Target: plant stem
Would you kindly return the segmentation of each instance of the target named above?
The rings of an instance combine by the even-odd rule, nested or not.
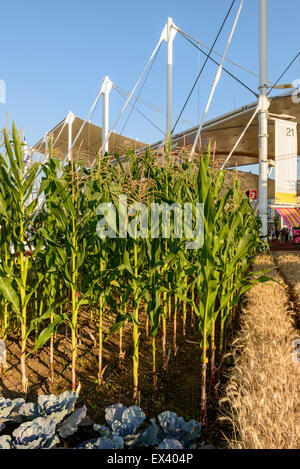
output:
[[[123,347],[123,325],[120,329],[119,334],[119,365],[124,358]],[[124,307],[124,315],[126,315],[127,308],[127,304],[125,304]]]
[[[133,399],[136,404],[138,401],[138,380],[139,358],[139,333],[138,329],[139,311],[139,307],[137,304],[137,298],[135,298],[133,312],[133,349],[134,347],[133,356]],[[137,243],[138,242],[134,241],[134,270],[135,278],[139,277],[138,276],[138,260]],[[135,296],[135,291],[134,294]]]
[[[54,379],[54,335],[52,332],[50,339],[50,379],[53,383]],[[53,311],[51,311],[50,320],[51,323],[53,323],[54,315],[53,316]]]
[[[145,332],[147,337],[149,336],[149,318],[147,313],[146,318]]]
[[[191,327],[193,328],[195,327],[194,310],[193,305],[191,308]],[[195,287],[196,286],[192,285],[191,290],[191,298],[193,302],[195,298]]]
[[[4,326],[3,339],[6,340],[8,331],[9,320],[8,315],[8,304],[5,298],[4,300]],[[5,265],[9,264],[8,263],[8,260],[7,243],[4,243],[4,255]],[[6,369],[6,360],[4,364],[3,362],[3,368]]]
[[[102,380],[103,360],[103,301],[102,294],[100,298],[99,313],[99,348],[98,369],[98,378],[99,384],[102,384]]]
[[[155,336],[152,336],[152,360],[153,368],[152,366],[153,372],[153,393],[155,394],[157,391],[157,382],[156,363],[156,343]]]
[[[206,350],[204,350],[202,356],[202,376],[201,395],[201,423],[204,427],[206,423],[206,370],[207,366],[206,361]]]
[[[119,362],[120,364],[123,359],[123,327],[121,327],[119,333]]]
[[[204,321],[202,335],[202,347],[203,345],[202,352],[202,376],[201,399],[201,423],[204,427],[205,426],[206,422],[206,404],[207,400],[206,387],[206,383],[207,361],[207,317],[208,315],[207,306],[204,312]]]
[[[174,354],[176,357],[177,351],[177,311],[178,299],[176,295],[174,297],[174,307],[173,326],[173,348]]]
[[[72,329],[71,333],[72,347],[72,391],[76,391],[76,372],[77,350],[77,321],[78,315],[76,293],[77,280],[76,261],[77,243],[76,234],[75,219],[73,216],[72,221],[72,238],[73,242],[72,257],[71,261],[72,279],[71,293],[72,307]]]
[[[186,303],[187,302],[183,301],[183,335],[185,338],[186,334],[186,316],[187,312]]]
[[[219,347],[219,361],[221,364],[223,356],[224,340],[224,327],[225,321],[222,313],[221,317],[220,330]]]
[[[168,309],[166,293],[164,293],[164,309],[162,319],[162,339],[163,359],[163,367],[164,371],[167,371],[167,355],[166,351],[167,331],[167,307]]]
[[[21,365],[22,387],[22,392],[26,393],[28,381],[26,375],[26,346],[27,312],[25,303],[28,263],[29,257],[25,257],[23,252],[24,246],[24,226],[23,222],[24,210],[24,201],[22,191],[20,194],[20,238],[21,248],[19,256],[20,271],[21,275],[21,280],[19,288],[20,296],[21,318]]]
[[[216,350],[215,341],[215,321],[214,321],[212,326],[211,339],[211,387],[212,393],[214,396],[215,390],[215,376],[216,372],[215,359],[215,348]]]

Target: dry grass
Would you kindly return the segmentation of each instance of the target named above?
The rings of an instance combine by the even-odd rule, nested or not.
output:
[[[232,448],[253,449],[300,449],[300,363],[295,363],[292,358],[292,342],[297,336],[291,317],[289,309],[289,300],[286,287],[274,283],[257,285],[247,294],[246,305],[243,310],[241,320],[241,329],[233,345],[235,363],[226,388],[226,396],[224,400],[229,403],[232,415],[232,421],[236,436],[230,443]],[[262,255],[257,258],[256,270],[274,266],[271,256]],[[273,270],[268,275],[283,283],[277,272]]]
[[[300,305],[300,253],[283,253],[275,253],[273,254],[284,278],[291,286],[292,288],[298,304]]]

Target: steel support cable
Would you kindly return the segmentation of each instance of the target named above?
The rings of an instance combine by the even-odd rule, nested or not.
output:
[[[67,116],[64,121],[61,129],[59,133],[52,146],[54,149],[54,147],[56,144],[59,138],[60,137],[63,130],[65,126],[67,121]]]
[[[42,146],[46,141],[46,138],[49,136],[47,132],[42,138],[39,144],[35,149],[32,147],[30,147],[30,152],[33,153],[36,151],[36,152],[41,153],[43,153],[40,150]]]
[[[143,104],[148,107],[158,112],[164,112],[161,108],[140,98],[138,99],[139,103]],[[113,88],[120,93],[128,97],[130,93],[121,87],[115,84],[113,84]],[[136,98],[136,95],[133,95],[134,98]]]
[[[47,138],[51,137],[49,136],[47,132],[42,139],[38,147],[37,147],[35,151],[32,146],[30,149],[31,154],[33,154],[36,150],[36,152],[41,153],[40,150],[43,144],[47,142]],[[49,157],[50,156],[45,153],[45,157],[43,163],[44,165],[47,161],[48,162]],[[56,140],[57,140],[61,133],[64,127],[65,123],[65,120],[64,123],[60,132]],[[53,146],[54,148],[54,145]]]
[[[101,86],[93,103],[85,120],[82,124],[72,144],[70,149],[68,149],[68,153],[64,159],[60,164],[60,169],[62,172],[62,165],[64,165],[69,155],[69,153],[73,148],[80,135],[90,116],[90,115],[97,104],[101,94]],[[45,195],[43,192],[38,199],[38,203],[36,209],[36,210],[33,216],[33,222],[40,211],[45,201]],[[63,126],[63,128],[66,123],[66,118]]]
[[[71,145],[70,149],[68,149],[68,152],[66,156],[63,161],[63,166],[68,158],[69,154],[75,145],[83,129],[88,121],[90,116],[98,102],[100,98],[101,94],[101,86],[100,88],[97,95],[95,100],[92,105],[86,118],[82,124],[76,136]]]
[[[90,117],[89,122],[90,124],[93,120],[95,111],[96,111],[99,101],[98,101],[92,112]]]
[[[222,68],[224,71],[226,73],[250,92],[258,99],[259,95],[238,78],[233,75],[230,71],[223,66]],[[208,54],[204,51],[191,40],[185,33],[178,29],[178,33],[180,34],[197,49],[203,54],[208,57]],[[221,64],[215,60],[210,56],[209,59],[217,65],[219,66]]]
[[[158,42],[153,51],[148,61],[142,71],[136,83],[126,101],[123,107],[115,121],[110,131],[102,144],[101,148],[100,148],[99,152],[102,153],[104,147],[111,135],[115,129],[122,115],[126,108],[134,93],[137,88],[143,77],[143,76],[156,53],[161,44],[164,39],[163,35],[164,31],[163,31]],[[92,167],[94,166],[96,159],[95,159],[91,166]]]
[[[227,58],[224,60],[235,66],[257,78],[259,77],[259,75],[246,67],[242,65],[241,65],[234,61],[228,58]],[[184,33],[187,37],[201,46],[208,50],[210,50],[210,47],[204,44],[203,42],[199,41],[193,37],[186,33]],[[220,57],[222,57],[222,54],[214,50],[212,50],[212,53]],[[177,27],[176,27],[178,32],[184,32]],[[271,83],[269,80],[267,81],[270,83]]]
[[[227,157],[221,167],[223,170],[230,159],[236,149],[240,143],[242,139],[246,133],[251,124],[258,113],[260,109],[260,103],[258,103],[253,114],[244,129],[237,141],[236,143]]]
[[[232,0],[232,2],[219,29],[214,41],[204,62],[188,95],[176,121],[171,132],[171,136],[173,134],[176,127],[189,101],[191,96],[206,65],[209,59],[215,45],[223,29],[232,9],[234,5],[236,0]]]
[[[41,147],[46,141],[47,138],[51,136],[47,132],[44,136],[36,149],[33,149],[33,147],[29,148],[32,153],[35,151],[39,153],[41,153],[40,151]],[[66,124],[66,117],[62,122],[55,127],[53,131],[55,131],[62,123],[62,127],[59,133],[52,146],[54,149],[54,147],[58,140]],[[44,161],[45,162],[49,159],[46,157]]]
[[[164,133],[152,120],[136,107],[135,106],[134,110],[144,117],[151,125],[155,127],[158,131],[164,135]],[[122,98],[125,99],[123,94],[118,90],[115,87],[115,89]],[[133,108],[133,104],[132,103],[128,103],[132,106]]]
[[[214,93],[220,79],[223,67],[224,62],[230,46],[240,15],[244,2],[244,0],[241,0],[230,34],[227,42],[223,56],[216,73],[212,87],[205,109],[200,123],[197,131],[191,151],[190,155],[192,156],[194,154],[197,143],[202,130],[203,125],[207,116]]]
[[[39,145],[35,151],[37,151],[39,154],[39,151],[45,140],[45,136],[44,136],[41,141]]]
[[[148,102],[143,99],[139,98],[138,101],[138,102],[147,107],[155,111],[165,115],[166,113],[166,111],[158,106]],[[115,90],[119,92],[119,94],[123,95],[128,97],[130,93],[117,85],[114,84],[113,87]],[[183,123],[190,126],[196,125],[195,124],[185,119],[180,119],[182,123]],[[177,115],[174,115],[175,118],[177,118]],[[136,97],[135,95],[132,97]]]
[[[137,95],[135,98],[134,102],[125,122],[120,133],[120,135],[122,135],[127,124],[131,116],[136,105],[137,101],[140,97],[142,91],[145,85],[150,74],[156,59],[161,47],[162,41],[159,45],[148,70],[143,82]]]
[[[276,86],[283,77],[294,63],[300,54],[300,50],[296,55],[295,57],[286,68],[275,83],[269,91],[268,94],[268,96],[271,92]]]

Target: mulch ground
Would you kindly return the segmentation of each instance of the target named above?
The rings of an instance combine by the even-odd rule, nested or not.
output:
[[[300,243],[295,243],[294,241],[290,240],[287,242],[282,241],[278,240],[274,240],[269,242],[270,251],[280,252],[285,251],[292,252],[296,251],[300,252]]]
[[[157,334],[158,392],[153,396],[152,381],[152,339],[145,334],[145,313],[140,313],[141,329],[139,371],[140,405],[150,419],[159,413],[168,409],[187,419],[200,420],[201,372],[200,333],[191,324],[188,317],[186,336],[183,336],[181,318],[178,319],[178,350],[175,357],[173,350],[173,322],[169,320],[167,329],[169,360],[167,373],[162,370],[162,348],[161,333]],[[85,404],[88,409],[88,416],[97,423],[104,423],[104,411],[107,406],[119,402],[127,406],[132,405],[132,328],[129,323],[124,327],[123,340],[124,360],[119,364],[119,335],[112,336],[104,344],[103,360],[105,368],[103,385],[97,382],[98,365],[97,320],[91,320],[89,311],[81,311],[78,330],[79,336],[77,378],[81,385],[79,405]],[[26,397],[21,393],[20,350],[18,339],[7,340],[7,361],[8,367],[6,373],[0,377],[0,395],[8,398],[25,397],[29,401],[36,401],[38,394],[57,394],[71,389],[71,347],[70,332],[63,326],[58,330],[55,342],[55,372],[54,381],[50,381],[49,362],[49,347],[45,346],[27,358],[27,374],[29,385]],[[205,435],[205,440],[220,447],[226,447],[226,443],[221,434],[217,420],[218,414],[218,397],[212,397],[208,404],[208,423]],[[104,324],[107,332],[113,321],[106,317]],[[33,348],[33,342],[29,339],[28,350]]]

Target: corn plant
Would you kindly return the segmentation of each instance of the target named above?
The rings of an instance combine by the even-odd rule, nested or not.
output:
[[[13,256],[14,260],[13,265],[9,264],[7,256],[1,267],[0,278],[0,288],[4,297],[10,304],[20,323],[21,335],[21,360],[22,390],[25,392],[27,388],[26,367],[27,319],[27,306],[30,299],[37,286],[30,285],[28,281],[28,276],[31,266],[32,256],[36,255],[37,251],[33,252],[30,242],[30,238],[31,216],[36,204],[36,200],[30,201],[34,183],[39,169],[39,164],[35,163],[25,174],[23,156],[21,143],[15,126],[13,123],[13,146],[11,146],[7,133],[4,133],[5,146],[9,161],[9,166],[2,164],[1,168],[2,184],[5,184],[5,193],[9,196],[11,201],[9,211],[1,214],[5,219],[5,223],[11,234],[11,241],[14,252]],[[7,239],[3,246],[7,255]]]
[[[184,338],[189,334],[188,321],[189,316],[192,328],[197,325],[200,339],[199,356],[201,360],[201,421],[205,424],[207,400],[214,387],[217,365],[221,366],[223,353],[226,346],[226,331],[242,295],[256,282],[269,281],[263,272],[255,278],[250,266],[257,249],[263,246],[259,234],[259,225],[248,201],[242,193],[237,178],[229,189],[225,187],[225,172],[211,168],[210,151],[190,162],[183,152],[179,158],[172,155],[168,143],[163,159],[156,158],[148,150],[141,158],[129,151],[123,162],[115,154],[116,165],[109,163],[109,158],[98,155],[96,169],[85,168],[81,162],[72,160],[63,169],[55,159],[51,148],[49,161],[42,165],[43,176],[40,181],[40,196],[44,195],[44,207],[36,213],[37,200],[31,200],[33,186],[41,166],[35,164],[24,174],[22,147],[16,130],[13,126],[13,142],[5,135],[7,161],[0,157],[0,249],[1,335],[5,340],[11,332],[21,335],[21,366],[23,391],[27,388],[26,365],[27,338],[34,338],[33,353],[49,342],[50,358],[50,378],[54,378],[55,335],[62,324],[71,330],[71,344],[72,391],[77,387],[76,369],[77,365],[79,327],[83,308],[90,309],[90,325],[97,324],[97,381],[103,384],[105,367],[104,358],[105,341],[113,334],[119,334],[119,360],[124,359],[123,340],[123,329],[126,323],[132,327],[133,402],[137,403],[140,396],[139,377],[140,341],[146,329],[144,340],[151,340],[152,350],[151,354],[154,396],[158,393],[160,366],[166,372],[171,354],[176,355],[179,343],[177,337],[181,330]],[[204,235],[202,245],[192,251],[186,248],[186,234],[177,236],[174,216],[170,216],[170,233],[164,233],[162,222],[158,221],[158,237],[151,238],[151,221],[149,217],[153,203],[163,204],[168,209],[188,203],[193,206],[190,224],[191,233],[196,222],[195,204],[203,204]],[[136,204],[128,213],[129,236],[121,236],[119,225],[113,238],[97,236],[97,227],[102,215],[98,213],[97,207],[103,202],[111,202],[116,208],[116,215],[120,215],[118,201],[120,195],[127,196],[128,202]],[[140,221],[143,214],[144,206],[147,210],[149,234],[140,237]],[[162,361],[157,355],[158,336],[162,342]],[[146,324],[142,323],[142,307],[146,312]],[[105,321],[111,321],[109,331],[104,330]],[[167,337],[168,323],[174,331]]]

